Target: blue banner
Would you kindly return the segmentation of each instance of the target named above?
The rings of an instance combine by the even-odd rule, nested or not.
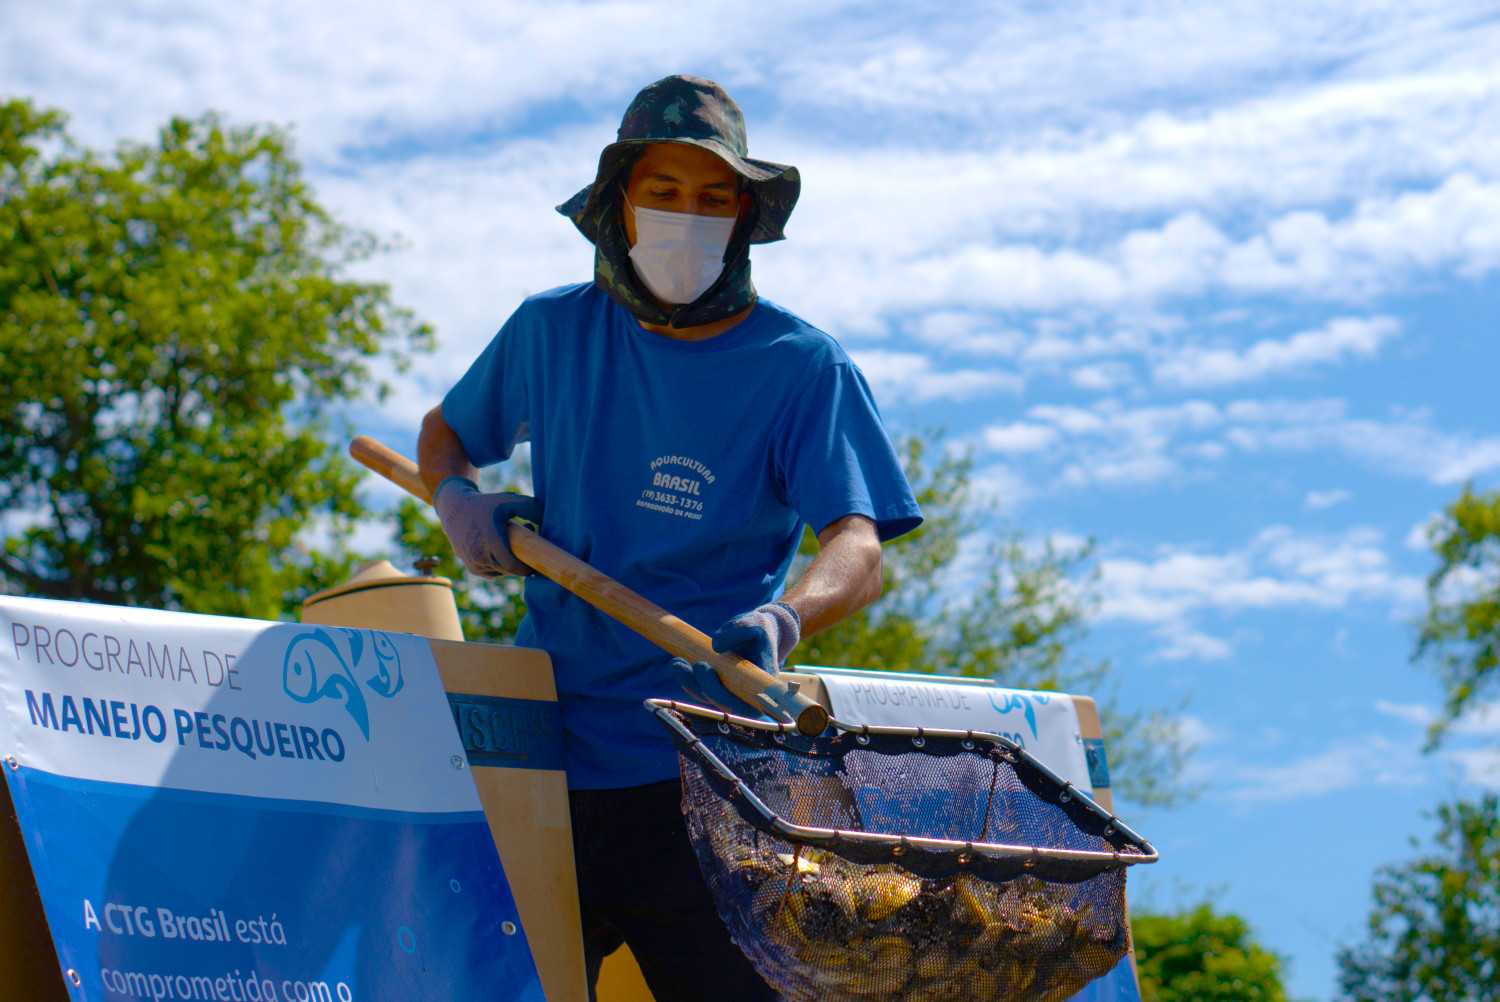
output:
[[[0,733],[9,784],[68,990],[74,999],[323,1002],[493,999],[541,1002],[537,973],[427,643],[415,637],[0,598]]]

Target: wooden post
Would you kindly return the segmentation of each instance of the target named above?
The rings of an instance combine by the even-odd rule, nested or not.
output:
[[[69,998],[45,916],[40,895],[33,876],[8,784],[0,780],[0,998],[28,1002],[68,1002]]]

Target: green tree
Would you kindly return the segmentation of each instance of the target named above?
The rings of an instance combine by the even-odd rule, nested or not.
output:
[[[1078,572],[1087,562],[1089,547],[1063,552],[1049,544],[1034,554],[1018,532],[989,547],[981,568],[958,588],[970,597],[951,602],[952,574],[964,540],[976,537],[989,521],[989,512],[976,505],[971,485],[972,461],[968,456],[941,453],[934,464],[928,457],[940,434],[905,436],[899,444],[904,468],[924,513],[924,524],[884,548],[884,580],[881,600],[825,632],[805,639],[792,656],[798,663],[857,666],[869,669],[954,674],[966,677],[1003,677],[1015,687],[1056,689],[1060,680],[1098,682],[1106,666],[1069,666],[1068,654],[1083,632],[1088,603],[1076,594]],[[810,531],[805,534],[800,557],[803,564],[817,551],[817,541]]]
[[[1286,960],[1256,943],[1246,922],[1236,915],[1214,911],[1210,905],[1205,904],[1178,914],[1137,913],[1131,917],[1142,1002],[1286,1002],[1282,980]]]
[[[352,464],[326,445],[337,406],[379,392],[366,363],[379,352],[401,360],[428,345],[430,330],[392,303],[385,286],[345,278],[344,269],[379,249],[371,235],[341,226],[313,199],[285,131],[267,126],[227,127],[214,115],[168,122],[153,143],[125,142],[109,155],[79,148],[65,133],[63,115],[16,99],[0,106],[0,350],[6,369],[0,401],[0,588],[35,596],[274,618],[309,589],[342,577],[346,562],[336,544],[360,510]],[[329,553],[307,545],[309,524],[332,541]]]
[[[1477,803],[1458,802],[1441,806],[1435,813],[1439,825],[1434,848],[1411,861],[1381,869],[1376,879],[1368,939],[1358,947],[1342,949],[1338,957],[1342,995],[1351,1002],[1492,1002],[1500,997],[1500,804],[1492,793]]]
[[[1366,941],[1339,953],[1343,997],[1358,1002],[1500,1000],[1500,806],[1492,793],[1477,801],[1455,800],[1437,807],[1435,846],[1410,861],[1382,868],[1376,875]],[[1428,602],[1413,659],[1434,666],[1445,689],[1444,713],[1432,726],[1426,751],[1435,751],[1459,716],[1482,705],[1494,691],[1500,656],[1500,491],[1477,493],[1467,485],[1429,534],[1439,566],[1428,579]]]
[[[1457,500],[1447,507],[1429,537],[1440,564],[1427,581],[1428,605],[1421,628],[1415,657],[1434,666],[1446,691],[1444,714],[1431,729],[1429,747],[1435,747],[1453,721],[1495,689],[1500,661],[1500,490],[1478,495],[1467,485]]]

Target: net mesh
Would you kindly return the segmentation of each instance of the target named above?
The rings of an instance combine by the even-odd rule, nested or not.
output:
[[[676,721],[688,829],[703,871],[731,935],[767,982],[794,1002],[1043,1002],[1066,999],[1112,968],[1129,949],[1124,864],[1156,858],[1152,848],[1013,746],[992,736],[937,738],[873,731],[806,738],[699,714],[675,704],[655,711]],[[923,838],[1016,847],[1007,851],[923,844]],[[867,839],[855,833],[881,833],[905,838]],[[791,826],[824,830],[811,833],[786,830]],[[1110,855],[1080,859],[1079,851]]]

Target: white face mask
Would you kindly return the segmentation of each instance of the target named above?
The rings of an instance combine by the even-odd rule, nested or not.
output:
[[[716,281],[723,269],[723,257],[737,221],[737,217],[717,217],[633,207],[626,197],[626,203],[634,213],[637,239],[629,254],[638,276],[656,298],[667,304],[692,303]]]

